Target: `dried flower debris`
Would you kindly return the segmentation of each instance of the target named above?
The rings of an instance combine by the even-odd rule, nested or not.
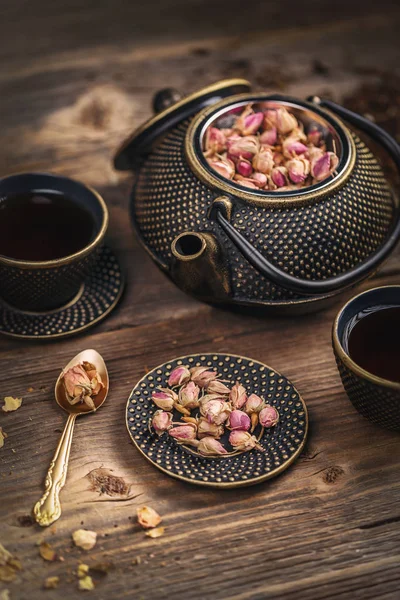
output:
[[[41,541],[39,544],[39,553],[42,558],[47,561],[52,562],[59,560],[59,557],[56,552],[53,548],[49,543],[45,541]]]
[[[22,402],[22,398],[15,398],[11,396],[8,396],[4,397],[4,404],[1,409],[5,412],[11,412],[16,410],[21,406]]]
[[[75,545],[85,550],[91,550],[95,546],[97,538],[97,532],[81,529],[72,532],[72,537]]]
[[[71,405],[79,404],[86,404],[92,410],[96,410],[96,406],[93,399],[104,387],[101,377],[93,364],[85,361],[69,369],[62,374],[68,401]]]
[[[268,404],[259,396],[253,393],[248,395],[246,388],[238,381],[231,388],[219,378],[218,373],[205,367],[195,367],[190,369],[185,366],[179,366],[170,373],[167,384],[170,387],[162,387],[152,392],[152,400],[158,409],[149,420],[149,430],[158,436],[167,434],[178,443],[193,447],[204,456],[212,456],[223,455],[239,451],[264,450],[253,433],[257,427],[264,428],[273,428],[279,421],[279,414],[276,408]],[[179,413],[180,421],[174,421],[173,410]]]
[[[3,430],[1,426],[0,427],[0,448],[2,448],[4,446],[5,440],[8,436],[4,430]]]
[[[325,136],[327,132],[320,124],[314,123],[308,124],[306,128],[285,106],[270,108],[266,105],[255,106],[251,103],[242,108],[236,109],[218,118],[207,130],[204,137],[204,155],[211,168],[223,177],[247,188],[257,190],[280,191],[293,190],[309,186],[325,180],[336,170],[339,160],[335,152],[327,151]]]
[[[58,576],[51,576],[46,578],[43,585],[44,589],[55,589],[58,587],[59,583],[60,580]]]
[[[11,592],[7,589],[5,589],[0,592],[0,600],[11,600],[10,593]]]
[[[138,523],[145,529],[149,529],[157,527],[161,523],[162,519],[158,513],[152,508],[148,506],[137,507],[137,513]]]
[[[78,580],[78,586],[79,590],[86,591],[90,591],[95,589],[95,586],[91,576],[87,575],[84,577]]]
[[[162,527],[159,527],[146,531],[145,535],[152,538],[157,538],[163,536],[165,532],[165,527],[161,526]]]
[[[16,577],[18,571],[22,570],[22,566],[20,561],[16,558],[0,543],[0,581],[5,582],[12,582]]]

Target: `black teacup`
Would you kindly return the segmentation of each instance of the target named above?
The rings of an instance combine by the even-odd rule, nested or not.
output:
[[[368,419],[386,428],[400,430],[400,286],[386,286],[369,290],[354,297],[340,310],[335,320],[332,333],[334,354],[343,384],[349,398],[357,410]]]
[[[18,309],[30,311],[46,311],[63,306],[74,298],[80,291],[82,283],[95,262],[108,226],[108,211],[104,201],[96,191],[72,179],[51,174],[23,173],[0,179],[0,295],[3,300]]]

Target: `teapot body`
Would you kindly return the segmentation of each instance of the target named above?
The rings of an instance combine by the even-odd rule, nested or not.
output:
[[[170,129],[142,161],[138,168],[132,198],[132,218],[137,235],[156,263],[185,291],[204,301],[275,307],[313,308],[343,290],[327,294],[303,295],[279,285],[260,274],[219,226],[209,209],[217,197],[228,200],[230,222],[254,248],[284,272],[302,279],[321,280],[342,274],[364,261],[381,246],[388,235],[396,208],[394,196],[377,160],[361,139],[342,125],[349,139],[351,156],[347,161],[347,173],[337,185],[303,195],[298,193],[289,198],[263,199],[249,192],[242,194],[237,190],[231,191],[218,182],[194,161],[193,118],[187,118]]]

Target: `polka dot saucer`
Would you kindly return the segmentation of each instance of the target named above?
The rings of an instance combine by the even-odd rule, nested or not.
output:
[[[156,467],[168,475],[187,482],[210,487],[227,488],[246,486],[258,483],[280,474],[294,462],[304,447],[308,430],[308,417],[306,405],[298,392],[288,379],[263,363],[244,357],[229,354],[194,354],[175,359],[151,370],[137,384],[132,391],[127,403],[126,418],[127,429],[133,442],[140,452]],[[254,432],[265,452],[254,449],[247,452],[240,452],[214,457],[205,457],[198,454],[195,449],[179,445],[176,441],[166,434],[160,437],[150,432],[148,425],[149,418],[157,409],[151,399],[152,391],[159,387],[165,387],[171,371],[179,365],[185,365],[189,367],[204,366],[219,373],[222,379],[228,381],[228,386],[238,381],[244,385],[249,393],[255,393],[277,408],[281,419],[274,428],[264,429],[258,426]],[[175,413],[173,421],[179,420],[179,413]]]
[[[19,310],[5,303],[0,300],[0,333],[13,337],[27,339],[52,339],[77,334],[96,324],[107,316],[117,304],[123,292],[124,282],[119,263],[115,254],[105,245],[100,252],[99,258],[87,279],[85,280],[76,296],[66,305],[58,309],[46,312],[32,312]]]

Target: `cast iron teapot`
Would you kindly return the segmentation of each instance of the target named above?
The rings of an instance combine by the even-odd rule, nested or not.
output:
[[[183,290],[201,300],[216,303],[299,309],[303,312],[325,304],[336,295],[371,275],[392,251],[400,236],[400,217],[398,201],[375,156],[350,127],[356,128],[384,147],[400,170],[400,150],[398,144],[383,130],[368,120],[333,103],[315,97],[304,101],[278,94],[252,93],[248,81],[236,79],[221,81],[183,99],[175,90],[163,90],[155,96],[154,107],[157,114],[133,133],[117,152],[114,163],[117,169],[134,171],[135,179],[131,201],[131,213],[134,228],[139,239],[156,264]],[[203,144],[205,133],[210,124],[233,114],[251,102],[272,108],[286,106],[306,128],[315,123],[324,131],[326,148],[335,148],[339,161],[334,173],[325,180],[301,189],[273,191],[247,189],[211,169],[204,155]]]

